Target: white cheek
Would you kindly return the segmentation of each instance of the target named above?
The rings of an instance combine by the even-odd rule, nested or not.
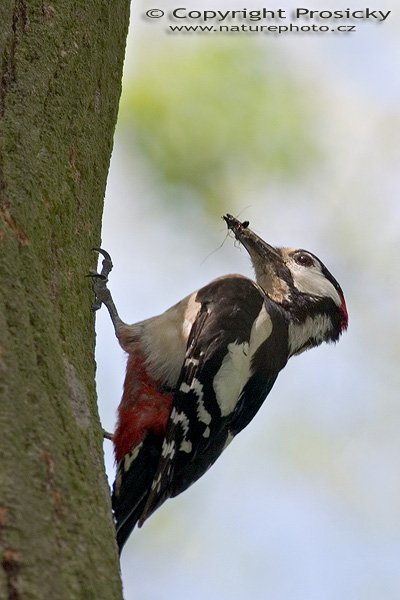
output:
[[[300,292],[310,294],[321,297],[328,297],[332,299],[338,307],[341,305],[341,299],[338,293],[332,283],[328,281],[321,271],[318,266],[310,267],[302,267],[296,264],[291,267],[291,270],[295,286]]]

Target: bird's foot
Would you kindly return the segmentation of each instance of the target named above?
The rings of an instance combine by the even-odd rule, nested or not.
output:
[[[107,306],[111,299],[111,294],[107,287],[108,276],[113,267],[111,256],[104,250],[100,248],[93,248],[93,250],[101,254],[105,258],[102,262],[102,268],[100,274],[96,271],[92,270],[89,272],[88,276],[92,278],[95,295],[95,300],[92,306],[92,310],[95,311],[99,309],[103,303]]]

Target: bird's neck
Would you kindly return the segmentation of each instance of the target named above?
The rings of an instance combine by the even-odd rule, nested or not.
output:
[[[291,319],[289,321],[288,333],[289,349],[289,356],[299,354],[305,350],[317,346],[323,342],[331,340],[329,334],[332,329],[332,323],[331,319],[327,314],[316,314],[312,316],[307,316],[301,320]]]

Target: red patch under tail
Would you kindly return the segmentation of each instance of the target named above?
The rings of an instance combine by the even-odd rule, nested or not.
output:
[[[137,352],[129,355],[122,399],[118,411],[118,421],[116,430],[113,437],[115,457],[117,463],[150,433],[160,436],[164,436],[172,406],[173,394],[160,391],[159,386],[149,374],[145,366],[143,354]]]

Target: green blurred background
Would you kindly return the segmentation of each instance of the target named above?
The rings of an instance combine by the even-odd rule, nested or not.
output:
[[[252,275],[247,255],[228,238],[221,217],[224,211],[239,215],[271,244],[303,247],[315,252],[342,283],[350,315],[350,328],[337,347],[322,347],[290,361],[260,413],[205,477],[180,497],[166,503],[141,529],[133,533],[121,559],[126,599],[153,600],[175,598],[306,600],[371,599],[397,600],[400,596],[399,364],[399,284],[398,265],[400,217],[399,193],[399,19],[395,13],[383,24],[356,22],[358,31],[351,34],[168,34],[168,19],[143,19],[146,8],[174,9],[177,5],[164,1],[153,6],[135,2],[128,46],[120,112],[106,200],[102,244],[112,255],[115,266],[110,283],[121,316],[130,323],[162,311],[214,277],[231,271]],[[98,389],[103,426],[112,431],[122,388],[125,359],[115,339],[105,310],[98,312],[97,331]],[[238,2],[185,4],[192,9],[242,9]],[[114,474],[111,443],[105,442],[105,454],[111,482]],[[333,1],[313,1],[314,9],[338,8]],[[380,1],[379,10],[394,10],[389,2]],[[276,8],[295,8],[283,0]]]

